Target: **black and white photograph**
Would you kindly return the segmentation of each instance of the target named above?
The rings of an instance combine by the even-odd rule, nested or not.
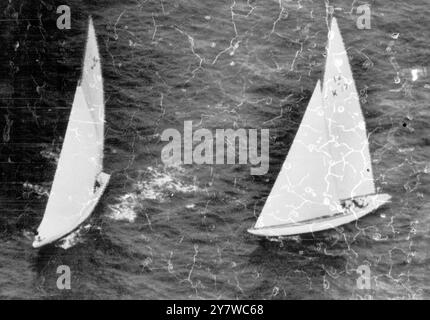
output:
[[[215,316],[266,316],[271,310],[262,301],[289,300],[430,300],[430,0],[1,0],[0,9],[0,300],[161,300],[168,304],[155,306],[166,319],[194,319]],[[197,301],[212,302],[202,307]]]

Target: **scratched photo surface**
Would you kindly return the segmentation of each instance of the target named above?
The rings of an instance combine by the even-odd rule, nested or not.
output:
[[[357,7],[366,2],[351,0],[324,1],[298,0],[143,0],[59,1],[9,0],[0,3],[0,178],[0,298],[71,299],[277,299],[430,299],[429,247],[430,243],[430,8],[427,0],[399,1],[368,1],[371,11],[371,29],[359,29]],[[317,81],[323,77],[329,21],[332,15],[336,17],[344,40],[366,123],[377,190],[392,195],[391,203],[355,222],[318,234],[289,237],[281,241],[266,241],[246,232],[255,224],[291,145]],[[31,248],[33,232],[40,224],[47,202],[64,136],[77,83],[80,77],[89,15],[93,17],[101,55],[106,107],[104,170],[112,175],[109,184],[95,211],[81,227],[61,242],[39,249]],[[184,121],[193,121],[193,129],[241,128],[270,129],[270,168],[266,175],[250,175],[250,164],[164,165],[159,154],[166,142],[161,141],[161,134],[167,127],[183,131]],[[56,24],[60,4],[70,6],[71,30],[59,30]],[[69,266],[71,273],[71,289],[59,291],[57,284],[59,266]],[[370,288],[361,289],[357,281],[362,266],[368,266]]]

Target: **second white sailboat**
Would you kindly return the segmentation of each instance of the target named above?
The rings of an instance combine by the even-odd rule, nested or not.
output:
[[[376,193],[373,176],[365,123],[347,55],[336,19],[334,17],[330,27],[323,88],[318,81],[291,148],[254,228],[247,230],[253,234],[263,236],[284,236],[311,233],[336,227],[356,220],[373,211],[390,200],[390,195]]]

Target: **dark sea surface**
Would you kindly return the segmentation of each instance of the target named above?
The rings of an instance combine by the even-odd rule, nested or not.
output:
[[[426,0],[400,1],[371,1],[371,30],[359,30],[356,26],[358,0],[330,1],[344,38],[366,121],[376,183],[379,190],[392,195],[392,203],[357,221],[334,230],[275,242],[259,239],[245,231],[255,223],[296,132],[314,86],[323,74],[329,17],[324,1],[249,0],[245,1],[182,0],[23,1],[9,0],[0,3],[0,102],[0,298],[71,299],[191,299],[341,299],[415,299],[430,298],[430,2]],[[102,59],[106,106],[105,171],[112,174],[109,186],[91,218],[64,241],[38,250],[32,248],[32,231],[38,227],[44,212],[81,67],[89,14],[94,18]],[[186,120],[192,120],[194,129],[241,128],[270,129],[270,170],[265,176],[251,176],[250,165],[200,165],[164,166],[159,155],[165,143],[159,139],[164,129],[175,128],[182,132]],[[62,4],[70,5],[72,15],[72,30],[56,29],[56,7]],[[62,264],[71,268],[71,290],[57,290],[57,268]],[[369,265],[371,273],[371,290],[357,288],[357,266]],[[413,69],[418,69],[418,80],[412,77]]]

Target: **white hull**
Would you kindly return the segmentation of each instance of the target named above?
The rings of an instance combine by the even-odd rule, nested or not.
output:
[[[296,223],[289,223],[281,225],[271,226],[259,228],[254,228],[248,229],[249,233],[260,236],[269,237],[289,236],[316,232],[330,229],[352,222],[374,211],[381,206],[390,201],[391,196],[387,194],[376,194],[363,197],[362,198],[369,204],[362,208],[357,207],[357,206],[334,215],[320,217],[315,219],[308,220]]]
[[[43,238],[36,236],[34,241],[32,245],[34,248],[38,248],[58,240],[66,236],[78,228],[91,214],[98,203],[106,188],[110,179],[110,175],[103,172],[101,172],[97,178],[97,180],[100,186],[93,195],[92,199],[89,199],[87,204],[82,213],[79,220],[73,225],[69,226],[68,230],[62,230],[56,233],[49,237]]]

